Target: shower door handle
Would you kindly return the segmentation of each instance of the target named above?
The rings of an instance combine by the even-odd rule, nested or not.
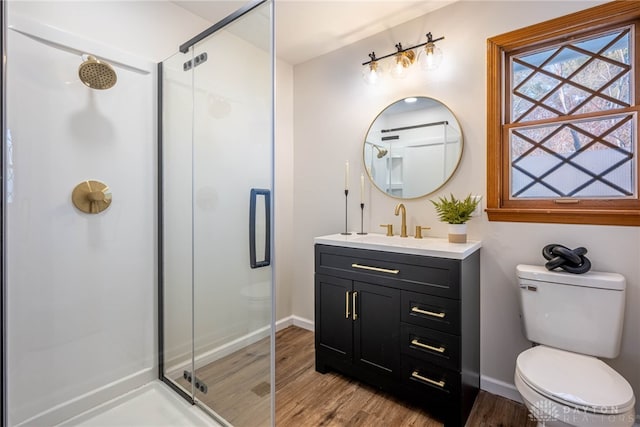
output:
[[[267,189],[257,189],[253,188],[250,193],[250,203],[249,236],[250,264],[251,268],[258,268],[270,265],[271,215],[271,192]],[[264,252],[260,259],[257,259],[257,246],[259,243],[256,238],[256,230],[259,218],[256,217],[257,208],[259,205],[264,212]],[[262,199],[261,204],[259,199]]]

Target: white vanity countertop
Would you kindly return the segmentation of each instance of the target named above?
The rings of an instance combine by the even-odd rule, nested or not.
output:
[[[381,234],[372,234],[360,235],[353,233],[350,235],[334,234],[314,238],[314,243],[318,244],[356,248],[392,252],[455,259],[464,259],[481,248],[481,241],[467,241],[467,243],[450,243],[447,238],[442,238],[426,237],[422,239],[416,239],[412,236],[404,238],[397,236],[388,236]]]

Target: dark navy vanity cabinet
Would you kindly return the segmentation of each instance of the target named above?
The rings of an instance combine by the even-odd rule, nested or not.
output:
[[[323,373],[335,370],[397,395],[423,407],[448,426],[463,426],[470,412],[479,389],[480,362],[479,357],[479,250],[457,255],[460,259],[382,251],[315,243],[315,331],[316,371]]]

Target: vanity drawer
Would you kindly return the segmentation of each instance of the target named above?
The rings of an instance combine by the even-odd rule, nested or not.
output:
[[[455,298],[459,298],[460,266],[459,260],[359,249],[325,245],[316,245],[316,272],[329,275],[342,277],[413,290],[420,290],[433,295]]]
[[[454,370],[460,370],[460,336],[449,334],[442,332],[405,323],[401,323],[401,352],[406,355]]]
[[[431,295],[405,291],[401,291],[401,321],[407,323],[458,335],[460,334],[460,301],[446,298],[435,297]]]
[[[460,392],[460,373],[455,371],[436,366],[424,361],[403,355],[401,373],[403,381],[407,388],[416,393],[426,393],[438,398],[446,398],[452,395],[458,395]]]

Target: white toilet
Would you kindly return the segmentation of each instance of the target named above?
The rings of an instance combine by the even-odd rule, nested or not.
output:
[[[621,375],[596,357],[613,358],[618,356],[622,331],[625,300],[625,280],[623,276],[613,273],[591,272],[580,274],[547,271],[543,266],[517,265],[523,323],[526,337],[537,345],[520,353],[516,361],[515,384],[530,413],[538,422],[538,426],[588,426],[611,427],[633,426],[635,419],[635,399],[631,386]]]

